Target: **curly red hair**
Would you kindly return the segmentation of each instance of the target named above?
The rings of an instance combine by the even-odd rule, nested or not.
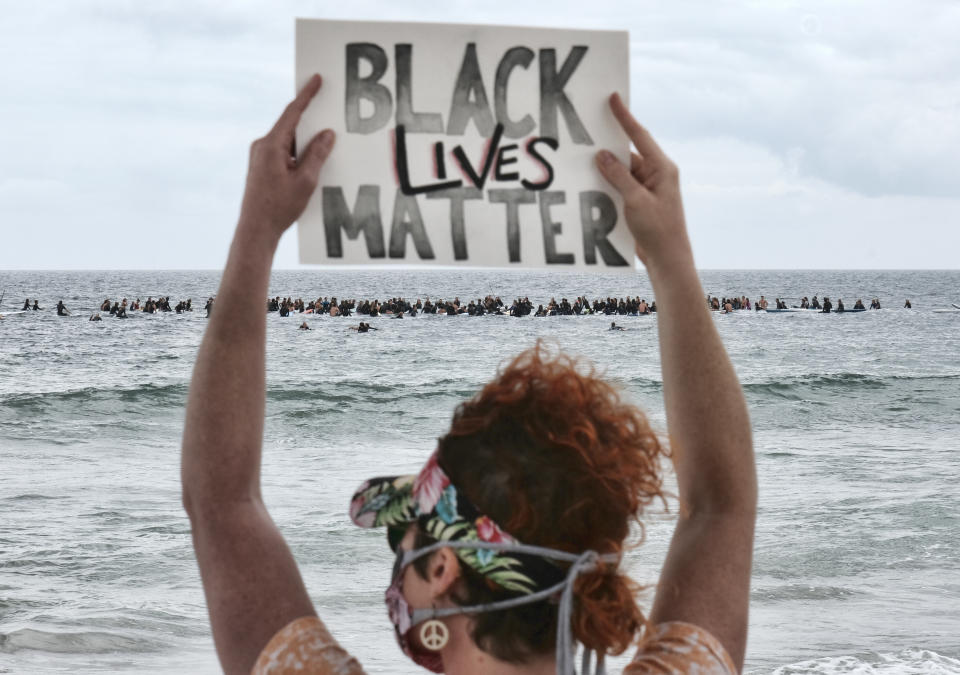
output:
[[[552,354],[539,342],[516,357],[473,398],[457,407],[450,430],[439,442],[439,462],[451,479],[475,505],[522,542],[574,552],[591,549],[603,553],[621,553],[633,522],[639,524],[645,506],[662,497],[661,458],[666,454],[641,410],[621,400],[618,391],[591,368],[562,353]],[[636,602],[637,585],[624,575],[606,570],[579,576],[575,588],[573,635],[588,648],[613,655],[624,652],[645,620]],[[546,602],[476,616],[472,634],[477,645],[503,660],[522,662],[534,655],[549,653],[555,646],[556,605]],[[479,577],[464,569],[463,604],[492,601],[502,597]]]

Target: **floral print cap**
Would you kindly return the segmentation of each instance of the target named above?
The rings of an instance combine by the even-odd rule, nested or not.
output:
[[[409,523],[417,522],[421,531],[439,541],[467,542],[471,541],[516,544],[520,543],[490,518],[479,511],[452,483],[438,463],[435,451],[418,475],[373,478],[363,483],[353,496],[350,508],[351,520],[360,527],[367,528],[386,526],[392,531],[403,531]],[[541,557],[505,550],[454,548],[454,552],[462,562],[468,565],[496,587],[522,595],[530,594],[548,587],[563,579],[564,573],[554,564]]]

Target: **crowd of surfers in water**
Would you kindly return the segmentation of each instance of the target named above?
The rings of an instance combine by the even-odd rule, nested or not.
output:
[[[267,312],[276,312],[285,317],[291,314],[318,314],[348,317],[355,314],[374,317],[383,315],[398,318],[425,314],[482,316],[487,315],[504,315],[517,317],[595,314],[645,315],[656,312],[656,303],[638,297],[608,298],[591,302],[585,297],[578,297],[571,303],[566,297],[558,301],[553,297],[546,305],[540,304],[535,309],[528,297],[516,298],[509,306],[498,296],[489,295],[484,298],[462,302],[457,296],[451,301],[440,299],[433,303],[428,296],[425,300],[418,299],[414,302],[401,298],[392,298],[382,302],[378,299],[361,301],[325,297],[306,303],[301,299],[275,297],[267,300]]]
[[[284,317],[294,314],[340,316],[347,317],[354,315],[370,317],[386,316],[398,319],[426,314],[455,316],[460,315],[476,316],[501,315],[520,317],[531,315],[537,317],[599,314],[603,315],[642,316],[657,312],[656,302],[638,296],[621,298],[610,297],[591,301],[585,296],[577,297],[572,303],[565,297],[558,301],[553,297],[546,305],[534,305],[528,297],[516,298],[508,305],[498,296],[488,295],[484,298],[463,302],[456,296],[452,301],[439,299],[434,302],[428,297],[413,302],[397,297],[382,302],[378,299],[369,300],[343,299],[324,297],[305,303],[303,299],[277,296],[266,300],[266,311]],[[712,310],[725,313],[737,311],[779,311],[802,310],[819,311],[824,313],[868,310],[861,299],[857,299],[852,308],[847,310],[841,298],[837,298],[836,305],[825,295],[821,301],[816,294],[812,299],[805,296],[797,304],[789,305],[784,299],[775,298],[772,304],[762,295],[754,303],[746,296],[728,298],[706,295],[706,304]],[[104,300],[98,311],[90,316],[90,321],[102,321],[104,314],[120,319],[128,318],[128,311],[152,314],[169,312],[179,314],[193,312],[192,299],[181,300],[171,308],[169,296],[155,298],[149,297],[143,302],[138,298],[130,303],[126,297],[118,301]],[[22,311],[40,311],[39,300],[26,299]],[[58,316],[70,316],[70,311],[60,299],[56,306]],[[350,328],[361,333],[377,329],[362,321],[359,326]],[[208,318],[213,310],[214,297],[209,297],[203,310]],[[881,310],[880,300],[873,298],[868,309]],[[613,322],[610,330],[623,330]],[[911,301],[907,299],[903,307],[912,308]],[[305,321],[299,328],[309,330]]]
[[[853,311],[866,311],[867,309],[862,300],[858,298],[851,309],[846,308],[841,298],[838,297],[836,307],[828,297],[824,296],[822,302],[815,294],[812,299],[805,296],[800,300],[798,305],[788,305],[784,299],[774,298],[774,304],[771,308],[770,302],[761,294],[760,299],[751,304],[750,299],[744,296],[731,298],[723,298],[713,297],[708,294],[706,298],[707,304],[710,309],[727,313],[740,310],[769,311],[779,311],[802,310],[819,311],[823,313]],[[882,309],[878,298],[873,298],[868,309],[875,310]],[[911,301],[906,298],[904,308],[908,309],[912,308]]]

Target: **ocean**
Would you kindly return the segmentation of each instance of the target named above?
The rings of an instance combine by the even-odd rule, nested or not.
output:
[[[883,310],[846,315],[737,313],[713,316],[745,389],[753,424],[760,493],[746,671],[752,673],[960,673],[960,315],[931,312],[960,300],[960,272],[842,271],[703,271],[704,291],[717,295],[784,297],[791,304],[803,295],[882,300]],[[0,329],[0,673],[219,673],[185,515],[180,505],[179,450],[190,371],[205,327],[203,302],[217,291],[219,272],[172,272],[0,272],[4,311],[19,310],[25,298],[38,298],[45,311],[9,316]],[[378,330],[361,336],[347,329],[359,319],[311,317],[309,333],[296,330],[303,316],[268,316],[268,384],[263,479],[266,504],[291,546],[318,611],[338,639],[373,673],[420,673],[396,647],[382,601],[393,561],[381,533],[354,528],[346,515],[350,494],[368,476],[416,472],[448,426],[453,408],[491,379],[498,365],[541,337],[598,365],[661,429],[665,426],[655,317],[615,317],[628,331],[607,332],[610,316],[370,318]],[[653,296],[647,277],[505,272],[275,271],[269,295],[301,297],[417,298],[529,297],[535,306],[555,297]],[[661,509],[648,513],[646,542],[629,553],[625,564],[637,582],[655,584],[674,520]],[[86,321],[104,297],[193,299],[195,312]],[[58,319],[53,307],[60,298],[76,316]]]

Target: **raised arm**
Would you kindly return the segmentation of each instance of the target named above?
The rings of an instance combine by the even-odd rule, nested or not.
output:
[[[183,440],[181,473],[184,505],[191,521],[193,541],[205,592],[215,643],[222,667],[226,673],[249,673],[261,649],[278,630],[295,618],[315,614],[292,555],[263,505],[260,489],[260,467],[265,405],[265,348],[266,316],[263,310],[274,252],[283,232],[300,215],[317,184],[318,174],[335,140],[331,131],[321,132],[300,154],[299,163],[292,155],[295,128],[302,113],[320,87],[320,76],[314,76],[283,113],[272,130],[252,145],[247,183],[239,220],[211,318],[199,350],[190,389]]]
[[[747,633],[750,580],[757,492],[750,424],[744,397],[730,361],[703,300],[704,295],[694,264],[684,219],[677,168],[615,94],[611,99],[611,109],[636,147],[629,170],[609,153],[600,152],[596,161],[602,173],[624,196],[626,220],[637,243],[637,253],[649,272],[658,307],[658,327],[668,429],[678,483],[680,506],[679,518],[659,582],[651,617],[652,622],[684,621],[701,626],[720,639],[740,669],[743,663]]]

